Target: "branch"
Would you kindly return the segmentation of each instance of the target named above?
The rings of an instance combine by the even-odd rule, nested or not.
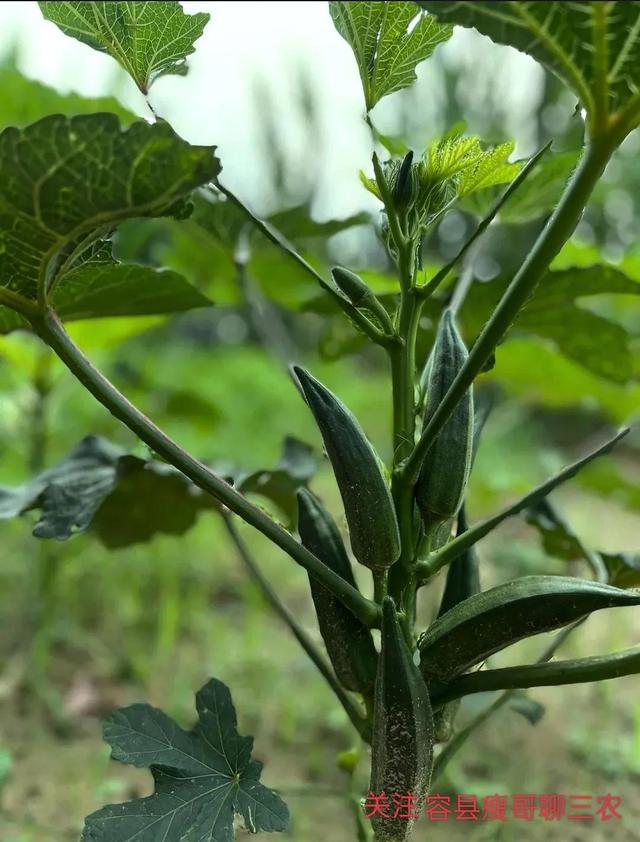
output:
[[[474,693],[508,689],[522,689],[534,687],[563,685],[607,680],[640,672],[640,645],[624,651],[605,656],[600,656],[488,670],[465,674],[438,689],[434,697],[434,704],[440,704]]]
[[[391,343],[394,338],[384,333],[378,328],[346,298],[340,294],[300,255],[292,244],[276,229],[267,222],[256,216],[238,197],[216,180],[215,185],[228,199],[246,215],[256,228],[274,244],[283,251],[320,285],[323,290],[327,292],[337,306],[375,343],[385,347]]]
[[[267,601],[288,627],[300,644],[305,652],[325,679],[339,700],[352,723],[364,741],[370,741],[371,736],[368,732],[368,724],[346,692],[339,683],[331,668],[319,651],[312,640],[299,624],[259,569],[234,524],[229,514],[223,512],[223,520],[227,531],[238,552],[240,558]]]
[[[565,468],[521,498],[517,502],[490,518],[471,528],[448,543],[440,550],[432,554],[427,560],[420,562],[416,565],[416,574],[418,582],[428,579],[488,534],[506,519],[518,514],[547,495],[558,486],[575,475],[595,458],[612,450],[618,442],[628,434],[630,428],[624,428],[613,437],[598,448]]]
[[[612,153],[609,145],[590,144],[587,149],[576,171],[567,186],[553,214],[471,349],[469,356],[424,430],[413,452],[403,468],[408,483],[415,484],[426,455],[461,399],[481,372],[497,346],[531,295],[552,261],[572,234],[580,218],[593,189],[598,181]]]
[[[122,395],[110,381],[99,372],[70,338],[54,311],[46,311],[43,317],[31,320],[34,329],[93,396],[153,450],[195,483],[199,487],[214,497],[272,541],[321,582],[348,608],[367,625],[372,626],[379,622],[380,609],[319,560],[263,511],[251,503],[233,487],[179,446]]]

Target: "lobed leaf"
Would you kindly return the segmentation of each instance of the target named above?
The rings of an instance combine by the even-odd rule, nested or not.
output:
[[[330,13],[336,29],[352,48],[361,77],[367,111],[371,110],[381,98],[411,85],[416,79],[415,70],[418,64],[430,56],[438,45],[450,38],[453,29],[448,25],[439,25],[433,16],[421,14],[413,2],[329,2]]]
[[[212,179],[221,169],[211,147],[189,146],[164,121],[151,125],[139,120],[123,131],[116,116],[107,113],[69,117],[54,114],[20,130],[10,127],[0,134],[0,294],[26,307],[33,301],[66,295],[62,289],[67,278],[75,285],[71,296],[76,301],[85,294],[95,302],[97,293],[92,288],[94,273],[82,273],[83,263],[99,263],[104,280],[114,285],[113,297],[119,296],[129,284],[154,282],[182,300],[181,308],[203,298],[175,276],[161,277],[142,270],[137,274],[117,268],[104,242],[118,223],[129,218],[185,214],[187,199],[194,188]],[[100,293],[99,315],[114,308],[119,312],[129,312],[121,301],[106,303],[107,292]],[[148,293],[144,312],[160,312],[149,303]],[[73,312],[74,306],[67,294],[65,306]],[[83,318],[87,315],[87,306],[82,306]],[[166,300],[160,311],[166,311]],[[133,313],[142,311],[134,306]]]
[[[234,816],[240,815],[248,832],[285,831],[289,820],[288,808],[277,794],[260,783],[262,763],[251,759],[253,737],[241,737],[237,731],[237,720],[229,689],[220,681],[212,678],[196,695],[198,722],[192,730],[186,731],[162,711],[144,704],[137,704],[115,711],[104,723],[104,739],[112,747],[112,757],[120,762],[151,770],[155,786],[154,795],[115,805],[109,805],[87,817],[81,842],[152,842],[160,839],[165,842],[231,842],[234,838]]]
[[[444,23],[473,27],[499,44],[507,45],[526,53],[556,74],[573,90],[586,110],[593,125],[603,127],[609,115],[627,109],[636,113],[631,128],[640,118],[640,3],[635,0],[618,0],[614,2],[560,2],[508,0],[477,0],[461,2],[433,2],[429,1],[417,3]]]
[[[111,55],[130,75],[142,93],[146,94],[154,81],[162,75],[173,74],[183,75],[187,72],[186,57],[195,51],[194,43],[201,35],[210,17],[209,13],[184,14],[180,2],[72,2],[38,2],[43,16],[55,24],[66,34],[99,51]]]

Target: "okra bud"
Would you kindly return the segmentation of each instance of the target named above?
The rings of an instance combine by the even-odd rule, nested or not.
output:
[[[383,570],[394,564],[400,555],[400,538],[396,515],[389,487],[382,473],[377,455],[357,420],[345,405],[325,387],[300,366],[293,366],[293,373],[319,427],[343,502],[353,554],[360,563],[374,570]]]
[[[472,461],[474,416],[472,391],[471,387],[463,396],[428,452],[421,469],[415,491],[417,504],[423,518],[426,532],[431,538],[431,550],[436,549],[448,540],[452,524],[462,503]],[[426,393],[423,427],[427,425],[467,358],[468,352],[456,327],[452,312],[448,310],[443,313],[432,352],[422,378]]]
[[[360,621],[328,590],[309,574],[310,587],[320,630],[328,655],[338,679],[345,689],[369,696],[373,693],[378,657],[369,628]],[[298,529],[302,544],[326,565],[352,586],[357,588],[348,556],[338,529],[332,517],[311,492],[303,488],[298,491]]]
[[[371,291],[365,282],[357,275],[349,270],[339,267],[335,267],[331,270],[334,281],[341,291],[347,296],[354,306],[358,307],[371,297]]]

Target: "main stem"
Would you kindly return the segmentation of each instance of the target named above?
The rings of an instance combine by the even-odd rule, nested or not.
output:
[[[371,626],[379,622],[379,608],[318,559],[266,514],[247,500],[244,496],[172,440],[126,398],[84,355],[67,334],[54,311],[47,311],[41,318],[34,318],[32,323],[35,330],[94,397],[151,448],[201,488],[214,497],[272,541],[321,582],[361,620]]]
[[[469,388],[512,323],[552,261],[573,233],[591,193],[603,172],[612,152],[612,145],[605,141],[593,139],[588,146],[579,165],[549,221],[470,351],[469,357],[431,418],[413,452],[406,462],[404,472],[407,483],[414,485],[426,454],[454,410],[459,401]]]

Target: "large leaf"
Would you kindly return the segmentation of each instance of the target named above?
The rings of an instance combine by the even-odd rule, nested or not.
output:
[[[16,67],[11,60],[5,60],[0,66],[0,89],[3,93],[0,103],[0,130],[12,126],[20,128],[52,114],[61,114],[68,116],[101,112],[115,113],[125,126],[139,118],[123,106],[113,97],[88,98],[75,93],[62,93],[38,81],[25,77]]]
[[[576,267],[564,270],[549,271],[537,288],[535,294],[519,315],[514,329],[551,340],[563,354],[599,376],[620,384],[628,383],[636,373],[631,353],[629,333],[621,324],[579,305],[579,298],[605,294],[640,295],[640,284],[616,268],[604,264],[587,267]],[[487,283],[475,283],[471,289],[463,309],[462,322],[471,337],[479,332],[506,289],[509,278],[498,278]]]
[[[619,111],[632,100],[634,108],[639,102],[638,89],[640,81],[640,3],[635,0],[618,0],[614,2],[560,2],[509,0],[490,1],[466,0],[466,2],[418,2],[420,6],[432,13],[443,22],[474,28],[498,43],[508,45],[528,54],[558,75],[574,92],[595,123],[603,126],[608,114]]]
[[[251,759],[254,738],[240,736],[237,731],[237,720],[229,689],[221,682],[213,678],[195,695],[199,721],[191,731],[186,731],[162,711],[144,704],[137,704],[115,711],[104,723],[104,739],[112,747],[112,757],[122,762],[151,770],[155,785],[154,795],[106,807],[87,817],[81,842],[188,842],[231,842],[234,838],[234,816],[240,815],[248,832],[287,830],[289,816],[287,807],[277,794],[259,782],[263,764]]]
[[[39,5],[45,18],[53,22],[66,34],[102,52],[108,53],[129,73],[140,90],[146,94],[150,86],[158,77],[168,74],[184,75],[187,70],[185,57],[195,51],[194,42],[201,36],[210,16],[207,12],[186,16],[179,2],[70,2],[40,2]]]
[[[56,288],[53,297],[54,307],[63,320],[73,320],[111,316],[153,315],[178,312],[210,305],[211,301],[200,293],[179,274],[171,271],[160,271],[144,266],[118,263],[111,255],[110,244],[105,244],[77,266],[65,273],[63,283]]]
[[[45,118],[21,130],[9,128],[0,134],[0,294],[3,287],[21,300],[51,295],[54,289],[64,283],[65,275],[81,266],[82,261],[94,258],[100,241],[121,221],[133,217],[152,217],[185,212],[185,201],[193,189],[219,174],[220,166],[211,147],[194,147],[178,137],[166,123],[136,122],[124,131],[113,114],[93,114],[68,118],[58,115]]]
[[[412,85],[416,78],[415,70],[418,64],[430,56],[436,47],[451,36],[451,26],[438,24],[433,17],[420,14],[414,2],[330,2],[330,13],[337,31],[350,45],[354,53],[362,81],[367,111],[371,110],[382,97]]]
[[[91,527],[101,542],[108,548],[122,547],[149,540],[155,533],[181,535],[192,526],[201,510],[212,508],[216,503],[168,464],[129,455],[119,447],[97,436],[87,436],[56,466],[43,472],[21,486],[0,488],[0,519],[12,518],[32,509],[40,509],[40,516],[32,532],[36,537],[66,540],[73,534]]]

